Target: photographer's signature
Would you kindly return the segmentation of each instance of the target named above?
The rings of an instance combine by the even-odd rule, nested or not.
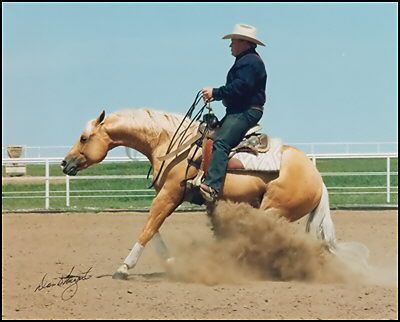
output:
[[[39,284],[36,288],[34,292],[40,291],[57,286],[62,287],[66,286],[61,295],[62,300],[66,301],[72,298],[76,293],[78,289],[78,282],[81,281],[90,279],[93,276],[88,274],[92,270],[92,266],[88,270],[77,275],[72,274],[76,266],[74,266],[67,275],[59,277],[51,279],[57,282],[51,282],[47,280],[47,272],[43,277]]]

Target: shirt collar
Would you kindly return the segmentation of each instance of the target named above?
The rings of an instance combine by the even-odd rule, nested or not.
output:
[[[236,61],[244,56],[248,54],[253,53],[258,55],[258,54],[255,50],[254,48],[249,48],[249,49],[243,52],[236,57]]]

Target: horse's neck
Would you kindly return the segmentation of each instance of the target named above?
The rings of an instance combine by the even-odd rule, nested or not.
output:
[[[111,147],[122,146],[133,148],[146,156],[152,164],[157,160],[157,156],[160,156],[166,148],[169,143],[171,134],[162,130],[151,124],[144,122],[140,123],[136,122],[130,122],[120,117],[113,116],[115,117],[109,119],[107,131],[112,141]]]

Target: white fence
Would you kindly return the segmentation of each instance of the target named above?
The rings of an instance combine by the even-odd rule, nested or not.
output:
[[[358,153],[398,153],[398,142],[315,142],[311,143],[287,143],[287,144],[298,148],[308,154],[339,153],[353,154]],[[24,151],[22,157],[27,158],[51,158],[57,156],[66,155],[72,146],[24,146]],[[125,156],[125,148],[119,146],[118,148],[111,150],[108,155],[114,157],[120,157]],[[2,146],[2,155],[3,159],[8,157],[7,155],[6,146]],[[132,150],[134,156],[137,157],[142,156],[139,152]]]
[[[315,143],[288,143],[289,145],[297,147],[303,151],[308,154],[322,154],[326,153],[335,154],[341,153],[343,154],[374,153],[378,154],[385,153],[398,153],[398,142],[323,142],[319,143],[313,142]]]
[[[92,176],[81,176],[71,177],[67,175],[59,177],[50,177],[50,164],[60,164],[63,158],[27,158],[9,159],[2,159],[2,166],[13,163],[32,164],[45,164],[45,170],[44,177],[29,177],[17,178],[14,180],[24,180],[24,182],[29,182],[29,180],[42,180],[45,184],[44,196],[28,196],[26,194],[43,193],[43,191],[34,192],[30,191],[6,192],[3,191],[2,199],[44,198],[45,202],[44,207],[50,209],[50,199],[55,198],[66,198],[66,207],[70,207],[71,192],[78,193],[83,191],[70,191],[70,180],[81,180],[122,178],[129,179],[146,178],[146,175]],[[386,186],[350,187],[327,187],[331,194],[386,194],[386,203],[391,203],[391,194],[397,194],[398,186],[391,186],[391,176],[398,175],[398,171],[392,171],[391,166],[391,159],[398,158],[397,153],[381,153],[379,154],[308,154],[314,163],[319,159],[358,159],[363,158],[368,159],[375,158],[373,159],[381,158],[386,159],[386,170],[377,172],[321,172],[322,177],[335,176],[386,176]],[[84,192],[98,193],[113,192],[123,193],[125,194],[107,195],[75,195],[72,197],[85,198],[131,197],[133,198],[144,197],[153,197],[155,194],[141,194],[145,191],[150,190],[138,189],[136,190],[85,190]],[[63,192],[66,196],[50,196],[50,180],[65,180],[66,191],[57,191],[57,193]],[[128,162],[132,160],[127,157],[108,157],[102,162]],[[366,191],[364,190],[373,188],[384,191]],[[330,190],[342,190],[340,189],[353,190],[344,192]],[[141,156],[137,161],[144,161],[147,159]],[[134,195],[126,195],[127,191],[135,193]],[[3,178],[3,182],[7,179]]]

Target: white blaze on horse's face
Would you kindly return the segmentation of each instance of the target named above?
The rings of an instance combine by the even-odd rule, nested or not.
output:
[[[65,174],[71,175],[75,175],[78,171],[100,162],[106,157],[109,147],[110,140],[104,127],[105,113],[104,110],[97,119],[89,121],[77,142],[76,142],[62,162],[61,165]]]

